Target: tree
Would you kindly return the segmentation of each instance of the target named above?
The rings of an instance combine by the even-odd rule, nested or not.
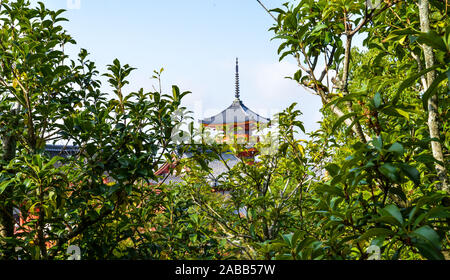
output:
[[[416,258],[415,251],[427,258],[444,258],[442,253],[446,250],[444,234],[449,225],[444,221],[448,214],[448,193],[443,169],[446,164],[435,152],[440,149],[433,142],[449,143],[443,132],[435,133],[439,123],[449,113],[442,107],[435,107],[433,121],[426,122],[427,104],[430,97],[441,98],[446,103],[448,60],[448,22],[441,1],[430,1],[430,7],[421,1],[421,12],[415,3],[403,1],[385,1],[373,9],[364,1],[311,1],[305,0],[295,4],[286,3],[284,7],[270,11],[278,14],[277,23],[271,29],[282,42],[279,49],[280,59],[290,55],[296,59],[300,70],[291,78],[322,98],[324,118],[320,131],[313,134],[314,144],[322,147],[320,154],[315,153],[311,155],[320,164],[332,162],[325,167],[329,175],[318,180],[313,197],[317,198],[310,219],[318,223],[312,228],[321,235],[317,240],[328,248],[327,255],[333,258],[368,258],[364,245],[369,239],[372,245],[378,245],[386,258]],[[416,80],[433,71],[438,71],[440,79],[435,79],[432,88],[419,87]],[[426,56],[427,45],[435,48],[431,51],[439,58],[439,64],[428,63],[423,70],[422,58]],[[354,36],[362,37],[368,33],[363,45],[369,50],[361,52],[351,47]],[[434,30],[421,32],[419,26],[429,16]],[[430,15],[423,16],[424,7],[431,9]],[[297,241],[301,243],[303,234],[294,235]],[[348,136],[352,130],[358,139]],[[347,125],[346,130],[340,128],[343,122]],[[424,128],[430,128],[430,134],[425,133]],[[423,213],[416,217],[418,208]],[[324,70],[316,71],[321,64]],[[436,169],[431,168],[430,164],[436,164]],[[431,101],[434,107],[439,103]],[[404,79],[405,70],[408,77]]]
[[[440,124],[438,117],[439,112],[438,103],[438,94],[431,94],[428,100],[428,125],[431,138],[438,139],[440,138],[439,128]],[[430,8],[429,10],[430,3],[426,0],[420,0],[418,4],[419,6],[420,31],[427,35],[435,35],[431,32],[430,25]],[[426,68],[429,69],[433,68],[435,64],[435,57],[432,45],[425,43],[421,45],[423,50],[423,54]],[[440,181],[441,188],[450,193],[450,189],[445,164],[436,163],[437,176]],[[433,90],[433,88],[440,80],[436,80],[436,74],[435,70],[432,70],[427,73],[426,81],[423,85],[424,91]],[[431,141],[431,146],[434,158],[440,162],[444,162],[443,150],[440,141]],[[439,49],[445,51],[450,49],[444,45]],[[421,60],[416,56],[417,63],[421,65]],[[439,42],[439,39],[435,39],[442,45],[443,41]]]
[[[52,102],[52,98],[59,97],[61,92],[65,92],[68,82],[66,78],[69,73],[69,67],[61,65],[66,57],[59,48],[73,41],[56,23],[66,19],[59,17],[61,11],[55,12],[46,10],[43,5],[35,9],[29,9],[25,1],[18,1],[10,4],[6,1],[1,1],[0,6],[2,17],[0,46],[2,54],[0,83],[1,89],[1,103],[2,113],[0,123],[2,123],[3,160],[0,170],[9,176],[13,176],[15,172],[7,167],[8,163],[15,158],[18,144],[32,154],[44,148],[45,141],[51,138],[50,128],[56,120],[58,114],[67,104]],[[6,229],[5,236],[10,239],[14,231],[13,208],[13,192],[11,188],[6,189],[6,185],[3,181],[1,189],[2,195],[2,226]],[[9,256],[14,248],[13,243],[9,242],[7,248]]]
[[[87,59],[87,50],[81,50],[77,61],[70,60],[64,53],[64,44],[75,42],[59,24],[63,10],[49,11],[42,2],[34,9],[28,1],[21,0],[10,3],[2,0],[1,58],[0,99],[3,149],[0,176],[2,227],[7,229],[1,239],[1,258],[65,259],[67,247],[72,243],[84,247],[89,258],[103,258],[114,247],[107,241],[114,237],[119,240],[128,239],[136,234],[137,226],[122,227],[138,209],[138,205],[144,201],[147,207],[158,207],[157,201],[142,200],[142,196],[154,198],[151,182],[156,179],[154,173],[164,158],[172,153],[174,146],[170,140],[172,129],[178,124],[170,117],[180,106],[181,99],[187,92],[181,93],[175,85],[171,96],[158,92],[147,92],[141,89],[137,92],[126,94],[124,87],[128,82],[126,78],[134,69],[115,60],[108,68],[109,72],[105,74],[114,90],[111,98],[101,91],[95,64]],[[50,157],[45,150],[46,144],[57,141],[74,144],[79,150],[76,155],[67,157]],[[17,209],[25,223],[14,229],[12,209]]]
[[[295,103],[272,121],[278,123],[278,129],[261,136],[261,140],[253,148],[256,154],[249,151],[248,143],[240,143],[238,138],[230,141],[190,147],[194,155],[180,162],[189,170],[186,174],[182,188],[189,190],[190,198],[197,206],[196,210],[198,214],[208,219],[215,229],[216,233],[214,238],[219,241],[226,241],[228,246],[222,249],[228,254],[238,258],[255,259],[271,259],[271,255],[262,248],[269,242],[276,239],[279,235],[301,223],[304,213],[302,195],[312,178],[313,173],[304,155],[304,151],[300,140],[294,139],[294,135],[299,129],[304,130],[302,123],[296,119],[301,113],[294,109]],[[208,165],[213,160],[223,165],[227,171],[221,174],[213,174]],[[231,166],[227,159],[227,153],[238,157],[238,162]]]
[[[430,86],[434,79],[434,54],[432,47],[436,47],[435,52],[440,53],[442,74],[446,72],[445,60],[447,49],[443,39],[438,38],[440,32],[444,39],[447,32],[438,24],[445,19],[445,15],[436,11],[444,11],[443,4],[438,1],[432,1],[433,8],[437,8],[433,18],[436,30],[430,30],[428,1],[420,1],[420,9],[418,10],[415,3],[406,3],[402,1],[392,1],[381,3],[376,7],[367,6],[365,1],[336,1],[328,3],[327,1],[301,1],[299,5],[290,8],[286,11],[279,9],[272,10],[279,13],[278,23],[272,30],[276,32],[276,38],[284,40],[279,49],[279,53],[283,52],[280,59],[290,55],[297,59],[300,69],[293,78],[303,86],[314,90],[315,94],[321,96],[324,105],[330,103],[336,94],[349,95],[348,87],[349,83],[349,68],[351,61],[351,47],[353,38],[367,32],[368,36],[364,43],[369,47],[385,38],[393,45],[404,43],[406,36],[417,36],[419,40],[414,40],[407,44],[407,54],[418,63],[419,71],[423,70],[421,56],[426,60],[427,76]],[[351,104],[353,98],[349,96],[345,102],[348,114],[344,115],[339,107],[334,105],[328,108],[334,113],[354,131],[363,142],[367,141],[360,123],[355,118],[360,108]],[[431,138],[439,138],[439,126],[437,95],[430,94],[446,76],[442,75],[428,92],[427,84],[422,85],[430,104],[428,125]],[[439,141],[432,141],[431,145],[436,164],[437,174],[443,189],[448,190],[445,164],[438,164],[444,161],[442,148]],[[401,60],[406,53],[396,49],[395,57]],[[323,68],[319,76],[315,73],[318,62],[322,62]],[[399,11],[405,12],[400,19]],[[391,33],[397,36],[384,37]],[[337,77],[329,78],[335,72]],[[322,84],[326,76],[326,86]],[[345,37],[345,44],[340,38]]]
[[[136,69],[115,59],[104,74],[112,89],[109,95],[101,91],[98,70],[83,48],[74,61],[64,54],[64,45],[76,43],[59,24],[63,11],[50,11],[41,3],[34,7],[24,0],[12,2],[0,0],[0,137],[2,144],[0,164],[0,257],[4,259],[65,259],[70,245],[80,246],[84,259],[367,259],[374,257],[370,248],[378,248],[380,259],[445,259],[449,251],[450,198],[446,184],[448,165],[445,156],[450,146],[448,128],[448,77],[450,61],[450,32],[445,3],[437,0],[421,1],[384,1],[374,8],[365,1],[323,1],[304,0],[270,11],[277,15],[274,27],[275,38],[282,40],[279,49],[280,59],[290,56],[298,62],[299,69],[291,79],[321,97],[323,104],[320,130],[309,133],[309,140],[298,139],[297,132],[305,130],[294,104],[278,115],[278,124],[251,149],[238,140],[220,143],[202,137],[200,143],[179,144],[176,140],[206,136],[189,125],[189,131],[181,130],[185,109],[180,102],[187,93],[173,85],[171,94],[164,94],[162,90],[127,92],[128,77]],[[56,142],[77,147],[74,155],[51,157],[46,151],[46,145]],[[170,173],[163,178],[155,174],[164,161],[173,168],[173,172],[183,175],[180,183],[167,182]],[[211,171],[208,165],[212,160],[222,162],[227,171],[211,179]],[[232,167],[222,155],[228,152],[238,156],[238,162]],[[364,39],[362,51],[352,46],[356,37]],[[153,73],[159,84],[162,70]],[[191,157],[177,157],[184,152],[191,153]],[[18,216],[22,219],[20,225],[14,220]]]

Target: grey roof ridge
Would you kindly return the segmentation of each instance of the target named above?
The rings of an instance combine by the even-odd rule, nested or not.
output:
[[[250,119],[258,122],[258,118],[264,120],[268,122],[271,120],[269,119],[261,116],[249,108],[239,99],[235,99],[232,104],[225,109],[223,110],[219,113],[213,116],[206,118],[202,120],[199,120],[199,122],[204,123],[208,123],[209,121],[213,121],[214,119],[224,115],[222,114],[228,110],[235,109],[239,108],[243,113],[246,116]]]
[[[262,119],[269,121],[271,120],[268,118],[263,117],[255,112],[253,111],[245,105],[243,103],[240,99],[239,101],[241,106],[240,106],[242,110],[243,110],[246,115],[251,117],[249,113],[247,112],[249,112],[257,116]]]

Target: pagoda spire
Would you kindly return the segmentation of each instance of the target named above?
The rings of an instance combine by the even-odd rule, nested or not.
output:
[[[240,100],[240,96],[239,79],[239,73],[238,62],[238,58],[236,58],[236,85],[235,96],[236,100]]]

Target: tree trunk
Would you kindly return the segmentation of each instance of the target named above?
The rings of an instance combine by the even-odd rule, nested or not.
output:
[[[14,222],[15,224],[13,213],[13,204],[11,200],[12,196],[12,188],[8,187],[0,196],[1,205],[0,208],[0,237],[5,238],[14,238]],[[15,156],[16,146],[16,139],[12,136],[3,136],[2,139],[2,144],[3,153],[2,160],[6,162],[10,162]],[[15,247],[12,243],[8,243],[2,242],[1,246],[4,248],[2,259],[14,259]],[[4,168],[0,165],[0,171]]]
[[[436,93],[428,100],[428,124],[430,137],[440,139],[438,115],[438,97]],[[429,15],[429,0],[419,0],[419,11],[421,30],[423,32],[430,32]],[[450,193],[446,169],[444,165],[437,163],[435,165],[439,182],[438,188],[444,190],[448,193]],[[422,46],[424,53],[425,64],[427,68],[434,66],[435,58],[432,47],[424,44]],[[433,157],[438,161],[444,163],[443,153],[441,143],[438,141],[432,141],[431,146]],[[436,74],[434,70],[427,73],[427,88],[435,81]]]
[[[348,126],[346,127],[351,127],[352,131],[360,138],[360,140],[367,144],[367,140],[365,139],[369,139],[369,136],[365,134],[362,130],[360,125],[359,124],[359,128],[355,125],[360,123],[358,123],[358,122],[354,124],[353,123],[354,119],[349,118],[344,121],[344,123]],[[331,108],[331,111],[339,118],[344,116],[345,115],[337,106],[333,105]]]
[[[342,82],[343,84],[342,88],[344,96],[349,94],[348,89],[348,85],[349,71],[351,55],[351,49],[353,36],[351,35],[347,35],[346,42],[344,62],[343,71]],[[354,121],[354,130],[356,134],[361,141],[367,144],[367,140],[365,136],[359,121],[356,120],[356,116],[351,118],[353,124]],[[352,102],[347,100],[346,105],[347,109],[349,113],[353,113]],[[348,23],[343,23],[346,24]]]

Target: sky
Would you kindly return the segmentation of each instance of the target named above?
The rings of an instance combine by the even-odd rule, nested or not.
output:
[[[49,9],[67,9],[63,16],[70,20],[62,25],[76,41],[77,45],[66,48],[69,55],[74,58],[82,47],[86,49],[102,74],[116,57],[124,64],[128,64],[138,69],[131,73],[130,82],[125,91],[131,92],[143,88],[150,92],[157,82],[151,79],[154,70],[165,69],[162,76],[163,92],[170,93],[172,85],[176,85],[183,91],[193,92],[184,98],[183,105],[193,112],[196,119],[206,118],[218,113],[230,105],[234,99],[235,89],[235,60],[239,58],[240,89],[241,99],[245,105],[262,116],[270,118],[295,102],[303,113],[302,120],[308,132],[319,128],[321,102],[319,98],[307,92],[293,81],[285,78],[294,74],[298,70],[295,62],[289,58],[280,62],[277,50],[281,40],[271,40],[274,35],[269,29],[275,22],[255,0],[42,0]],[[261,0],[269,9],[279,7],[286,0]],[[104,90],[109,90],[104,79]]]

